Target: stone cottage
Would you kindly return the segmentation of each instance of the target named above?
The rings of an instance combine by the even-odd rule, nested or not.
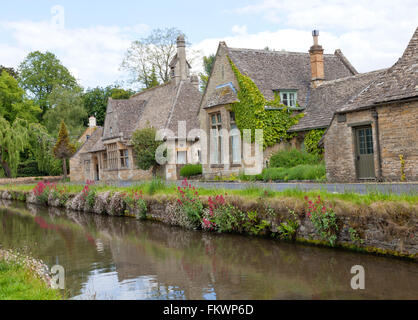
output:
[[[357,92],[371,82],[374,77],[383,71],[359,74],[339,49],[333,54],[324,54],[324,50],[318,43],[319,31],[313,31],[313,37],[314,43],[308,52],[294,52],[229,48],[224,41],[219,44],[212,72],[208,81],[208,85],[202,99],[199,111],[199,118],[201,127],[210,137],[210,132],[219,132],[223,129],[230,131],[229,142],[229,148],[223,148],[224,137],[219,134],[207,139],[206,146],[208,151],[203,162],[203,174],[208,178],[221,175],[227,176],[241,172],[247,166],[242,160],[242,143],[238,142],[236,130],[235,116],[231,110],[231,105],[237,101],[238,82],[231,66],[229,58],[242,74],[249,76],[267,100],[272,100],[276,95],[280,95],[281,102],[296,112],[302,112],[306,115],[289,131],[297,133],[291,141],[279,143],[263,151],[264,166],[272,154],[281,148],[290,147],[303,148],[304,135],[312,129],[323,129],[329,126],[334,113],[337,109]],[[229,152],[229,163],[221,163],[225,152]]]
[[[401,180],[418,181],[418,28],[417,28],[403,55],[392,67],[385,71],[374,75],[372,82],[338,109],[334,115],[330,126],[323,139],[325,147],[325,157],[328,181],[351,182],[365,180],[390,181],[397,181]]]
[[[131,139],[134,131],[147,127],[152,127],[165,132],[161,138],[173,142],[173,149],[171,153],[175,160],[161,168],[159,175],[164,178],[171,180],[179,178],[179,168],[187,163],[195,163],[199,161],[200,147],[198,134],[190,134],[191,130],[199,127],[197,116],[201,95],[197,76],[190,76],[190,65],[186,59],[186,45],[184,36],[180,36],[177,40],[177,53],[170,64],[171,72],[171,80],[167,83],[138,93],[126,100],[117,100],[109,99],[104,127],[96,127],[94,122],[90,122],[90,133],[87,140],[70,161],[71,181],[101,180],[108,181],[142,180],[152,178],[152,172],[139,170],[135,164],[135,156]],[[186,127],[185,132],[177,130],[179,124],[184,123]]]

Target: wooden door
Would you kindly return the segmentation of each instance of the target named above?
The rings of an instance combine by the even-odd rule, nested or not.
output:
[[[374,153],[373,142],[372,127],[370,126],[364,127],[356,128],[356,165],[357,175],[358,179],[368,179],[375,178]]]

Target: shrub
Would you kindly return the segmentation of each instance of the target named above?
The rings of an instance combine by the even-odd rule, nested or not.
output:
[[[298,228],[299,228],[299,223],[297,219],[297,216],[295,212],[291,210],[289,210],[291,217],[292,218],[288,219],[284,222],[282,222],[278,228],[279,236],[280,239],[294,241],[296,237],[296,233]]]
[[[162,190],[166,188],[166,185],[164,181],[160,179],[153,179],[148,186],[147,191],[148,194],[150,195],[154,195],[157,191]]]
[[[297,149],[291,149],[289,150],[281,150],[274,154],[270,159],[269,166],[273,168],[281,168],[279,167],[289,168],[294,167],[300,165],[315,165],[320,163],[321,159],[320,155],[310,154]]]
[[[124,194],[124,200],[127,206],[131,211],[135,211],[137,215],[135,216],[139,219],[146,219],[147,207],[145,200],[143,198],[143,193],[141,190],[138,194],[138,192],[133,190],[128,194]]]
[[[181,167],[180,174],[183,178],[184,177],[188,178],[192,176],[201,175],[202,173],[202,165],[200,164],[192,165],[194,164],[187,164],[189,165],[185,165],[182,169]]]
[[[177,200],[178,204],[186,214],[191,223],[196,227],[200,226],[203,214],[203,205],[199,197],[198,189],[192,186],[188,183],[187,179],[183,179],[182,186],[177,188],[177,191],[179,196]]]
[[[319,195],[318,199],[314,202],[307,197],[305,197],[307,204],[307,214],[313,224],[316,231],[321,238],[329,242],[331,246],[334,246],[337,238],[337,234],[338,228],[336,215],[332,208],[333,207],[327,207]]]
[[[325,165],[320,164],[318,165],[299,165],[295,167],[291,168],[268,168],[263,170],[262,180],[267,181],[278,181],[301,180],[325,180],[326,172]]]
[[[47,204],[50,192],[53,191],[55,192],[56,188],[56,184],[53,184],[49,182],[45,182],[41,181],[34,187],[33,192],[34,194],[40,204]]]

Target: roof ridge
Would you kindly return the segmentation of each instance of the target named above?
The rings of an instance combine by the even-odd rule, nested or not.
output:
[[[228,47],[228,50],[235,51],[248,51],[266,53],[279,54],[283,54],[302,55],[309,55],[309,52],[298,52],[294,51],[278,50],[273,50],[275,51],[261,49],[243,48],[234,48]],[[338,56],[332,53],[327,53],[329,54],[324,54],[324,56],[332,57],[336,57]]]
[[[147,93],[151,91],[168,85],[172,84],[172,80],[171,80],[167,82],[150,88],[144,89],[144,90],[137,93],[131,96],[128,100],[132,99],[132,98],[140,96],[142,94]]]
[[[367,76],[375,75],[377,74],[386,72],[389,69],[387,68],[382,68],[384,69],[380,69],[367,72],[363,73],[358,73],[354,75],[336,79],[324,81],[323,82],[318,88],[322,87],[326,85],[331,85],[337,83],[360,78]]]
[[[180,81],[180,83],[178,87],[177,92],[172,105],[169,116],[164,127],[164,129],[168,128],[169,125],[171,121],[175,107],[177,103],[181,90],[182,87],[185,81]]]

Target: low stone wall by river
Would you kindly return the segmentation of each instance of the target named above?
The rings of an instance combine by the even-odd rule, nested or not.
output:
[[[338,218],[337,246],[360,251],[417,259],[418,247],[418,204],[412,204],[400,202],[377,202],[370,205],[362,204],[356,204],[345,201],[335,200],[333,208]],[[286,221],[290,216],[289,210],[294,210],[300,227],[296,230],[295,241],[317,245],[328,245],[317,233],[311,221],[307,216],[304,202],[296,198],[268,198],[252,199],[235,196],[229,196],[227,202],[245,213],[256,211],[260,219],[268,221],[269,227],[261,235],[277,232],[281,222]],[[107,193],[96,194],[93,205],[87,203],[82,193],[69,195],[65,202],[58,198],[54,199],[50,193],[47,205],[54,207],[64,207],[70,210],[118,216],[140,217],[139,208],[129,208],[126,204],[121,193]],[[164,195],[149,196],[145,195],[144,199],[147,205],[147,218],[169,224],[185,227],[190,227],[186,218],[179,212],[176,197]],[[22,200],[32,204],[40,204],[36,196],[32,193],[0,191],[0,198],[11,200],[15,199]],[[207,206],[208,197],[200,197],[203,204]],[[356,230],[356,238],[351,234],[352,230]],[[270,214],[266,214],[266,208],[270,208]]]

